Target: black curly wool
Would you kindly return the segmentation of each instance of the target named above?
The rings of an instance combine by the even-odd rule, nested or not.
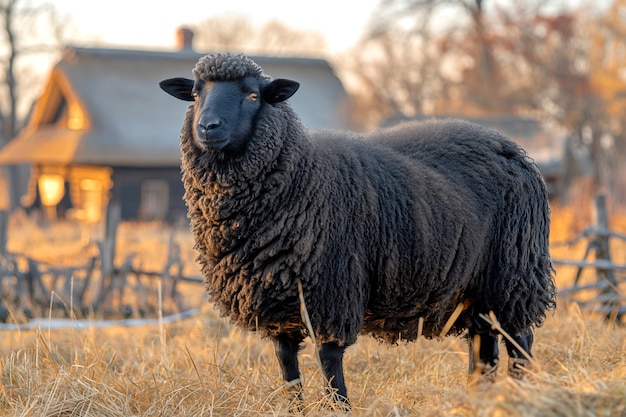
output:
[[[236,55],[228,53],[214,53],[201,58],[196,64],[193,70],[195,76],[206,81],[231,81],[243,78],[249,76],[269,79],[269,77],[263,73],[262,68],[252,60],[242,54]]]
[[[308,312],[318,341],[351,345],[361,331],[391,343],[417,338],[420,317],[423,321],[423,336],[437,337],[459,303],[466,307],[450,332],[455,333],[473,325],[478,314],[493,311],[504,329],[513,335],[542,323],[547,309],[554,307],[555,290],[548,248],[549,214],[546,188],[538,169],[518,145],[491,129],[461,121],[428,122],[408,124],[367,136],[327,131],[308,133],[287,102],[262,108],[245,152],[232,156],[200,149],[193,139],[193,106],[188,110],[181,135],[182,165],[185,198],[207,291],[223,315],[252,330],[259,330],[270,336],[285,333],[306,333],[300,314],[297,281],[301,281]],[[202,78],[232,79],[253,73],[265,77],[256,64],[241,56],[214,55],[200,61],[195,69]]]

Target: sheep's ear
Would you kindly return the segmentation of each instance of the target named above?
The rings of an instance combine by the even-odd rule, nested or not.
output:
[[[262,97],[264,101],[271,104],[275,104],[286,100],[290,98],[298,89],[300,84],[295,81],[287,79],[275,79],[268,84],[262,91]]]
[[[194,98],[192,94],[194,84],[194,80],[189,79],[180,77],[172,78],[161,81],[159,85],[164,91],[173,96],[181,100],[186,101],[194,101]]]

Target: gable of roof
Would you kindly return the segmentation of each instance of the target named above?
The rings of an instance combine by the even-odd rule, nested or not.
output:
[[[67,49],[60,61],[51,72],[46,89],[38,102],[29,126],[15,139],[0,151],[0,163],[25,163],[86,164],[127,166],[177,166],[180,162],[178,137],[188,103],[177,100],[164,93],[158,86],[160,80],[178,76],[193,77],[192,69],[202,54],[190,51],[168,52],[85,48],[72,47]],[[347,105],[347,94],[327,61],[321,59],[257,56],[252,58],[273,78],[293,78],[301,83],[300,91],[289,100],[306,126],[312,128],[348,128]]]

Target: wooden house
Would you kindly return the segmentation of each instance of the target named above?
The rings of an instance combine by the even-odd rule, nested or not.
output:
[[[158,86],[159,80],[177,76],[193,77],[192,68],[203,54],[195,52],[187,44],[173,52],[69,47],[51,71],[44,91],[37,103],[28,126],[12,141],[0,151],[0,164],[30,164],[33,168],[30,190],[23,199],[26,205],[36,203],[48,208],[69,207],[75,217],[98,222],[110,198],[120,201],[123,219],[175,219],[185,215],[180,169],[179,133],[188,103],[177,100],[164,93]],[[254,60],[272,77],[293,78],[301,83],[300,91],[289,100],[306,126],[312,128],[348,128],[347,94],[328,62],[320,58],[253,56]]]

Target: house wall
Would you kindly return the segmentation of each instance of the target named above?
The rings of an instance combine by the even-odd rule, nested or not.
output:
[[[127,220],[154,220],[177,221],[186,218],[186,207],[182,199],[184,191],[179,167],[113,167],[113,185],[111,197],[121,203],[122,219]]]
[[[38,211],[43,211],[46,219],[51,220],[57,218],[70,218],[82,220],[93,223],[101,220],[108,201],[112,185],[110,168],[101,166],[75,165],[68,166],[43,164],[33,166],[26,192],[20,199],[21,206],[29,213],[33,210]]]

